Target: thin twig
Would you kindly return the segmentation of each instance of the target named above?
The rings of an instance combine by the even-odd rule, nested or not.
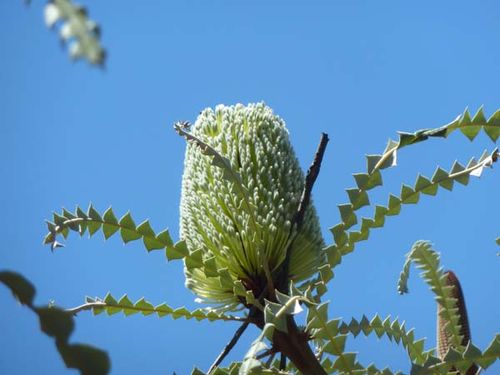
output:
[[[302,193],[297,210],[292,219],[292,223],[290,231],[290,236],[292,236],[294,230],[299,231],[302,225],[305,215],[306,210],[310,202],[312,189],[320,171],[321,165],[326,148],[329,139],[327,133],[322,133],[319,144],[312,163],[307,172],[305,179],[304,187]],[[291,250],[295,238],[292,238],[286,250],[286,255],[283,264],[280,279],[277,283],[280,290],[282,290],[287,287],[287,285],[283,285],[286,281],[288,274],[288,270],[291,254]]]
[[[310,201],[311,194],[313,186],[319,174],[324,153],[329,139],[327,133],[322,133],[318,147],[313,161],[307,172],[304,187],[298,208],[298,209],[292,221],[292,226],[294,223],[299,230],[304,219],[306,209]]]
[[[266,367],[270,367],[271,366],[273,361],[276,354],[276,351],[275,351],[271,353],[266,363]]]
[[[286,368],[286,361],[287,363],[286,357],[282,352],[280,358],[280,362],[279,369],[281,370],[285,370]]]
[[[238,328],[230,342],[226,345],[222,351],[211,366],[206,375],[210,375],[211,372],[217,368],[217,367],[224,359],[229,353],[238,341],[243,333],[246,329],[250,323],[258,324],[255,320],[255,315],[259,310],[257,306],[253,305],[249,310],[248,316],[241,326]],[[263,289],[257,299],[258,303],[264,296],[266,292],[266,289]]]
[[[273,348],[271,348],[264,351],[264,352],[256,356],[255,358],[258,360],[262,359],[268,356],[272,355],[276,353],[276,350]]]
[[[207,373],[208,375],[212,373],[224,359],[229,353],[238,341],[241,336],[248,326],[250,322],[249,320],[246,320],[237,330],[234,335],[230,342],[227,344],[219,355],[209,369]]]

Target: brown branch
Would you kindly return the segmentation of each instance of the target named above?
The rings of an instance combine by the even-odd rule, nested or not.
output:
[[[287,360],[286,362],[286,357],[282,352],[280,358],[280,362],[279,369],[281,370],[285,370],[286,368],[287,362],[286,364]]]
[[[327,374],[316,357],[308,343],[308,335],[302,330],[298,328],[294,319],[293,316],[287,316],[287,324],[288,332],[284,332],[275,330],[273,337],[273,343],[274,347],[288,358],[303,375],[325,375]]]
[[[309,168],[306,175],[304,186],[297,210],[292,219],[292,223],[290,231],[290,236],[292,236],[294,230],[300,230],[304,219],[306,210],[310,202],[312,189],[319,174],[323,158],[329,139],[327,133],[322,133],[319,144],[312,163]],[[287,286],[288,271],[291,254],[291,250],[293,245],[294,239],[292,239],[287,248],[285,258],[283,262],[280,274],[278,277],[277,288],[278,290],[283,291]]]
[[[207,373],[208,375],[212,373],[224,359],[229,353],[238,341],[248,326],[250,322],[251,321],[247,320],[238,328],[233,337],[228,344],[227,344],[219,355],[209,369]]]
[[[262,353],[256,356],[255,358],[258,360],[262,359],[268,356],[270,356],[274,354],[276,354],[276,350],[273,348],[265,350],[263,353]]]
[[[314,184],[319,174],[324,153],[329,139],[327,133],[322,133],[318,147],[313,161],[307,172],[304,187],[297,211],[292,221],[292,226],[295,225],[299,230],[301,226],[304,219],[306,209],[309,204],[312,190]]]

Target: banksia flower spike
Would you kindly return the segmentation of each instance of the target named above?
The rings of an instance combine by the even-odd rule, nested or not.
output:
[[[195,262],[185,259],[186,285],[204,302],[233,306],[245,301],[235,293],[235,282],[253,293],[255,297],[259,296],[270,280],[276,283],[288,250],[290,254],[286,281],[302,281],[312,276],[324,262],[323,241],[316,212],[311,203],[306,209],[303,223],[298,230],[292,225],[304,185],[304,177],[290,142],[284,122],[262,103],[249,105],[217,106],[215,110],[207,109],[201,113],[191,130],[177,124],[177,131],[188,140],[182,185],[180,235],[187,245],[191,257],[195,257],[201,261]]]

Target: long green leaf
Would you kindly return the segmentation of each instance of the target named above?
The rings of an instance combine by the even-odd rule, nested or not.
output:
[[[389,140],[383,154],[366,155],[367,163],[366,172],[353,174],[357,187],[346,189],[349,197],[349,203],[338,205],[342,222],[329,229],[333,232],[335,239],[335,244],[331,249],[336,250],[345,245],[341,250],[341,255],[351,252],[357,242],[367,239],[369,233],[362,227],[360,231],[350,233],[346,232],[360,221],[355,212],[359,209],[370,204],[368,191],[383,184],[381,170],[391,167],[396,165],[398,151],[403,148],[426,140],[433,137],[445,138],[453,132],[458,129],[471,140],[475,138],[482,128],[494,143],[500,135],[500,111],[499,109],[487,120],[481,107],[471,120],[470,112],[466,110],[454,120],[448,124],[434,129],[424,129],[411,133],[400,132],[398,141]],[[341,262],[341,257],[337,256],[330,260],[330,266],[334,267]],[[374,224],[368,219],[362,222],[365,227]],[[405,203],[417,203],[418,197],[413,196],[414,202],[407,199]],[[405,188],[402,194],[412,195],[412,191]],[[394,208],[389,214],[398,214],[398,209]],[[378,217],[385,213],[381,206]],[[383,223],[378,222],[375,227],[383,225]],[[398,201],[394,199],[392,203],[397,205]],[[441,187],[447,187],[443,183]],[[428,188],[430,194],[432,188]],[[464,177],[464,181],[468,178]]]
[[[372,217],[368,218],[364,217],[358,230],[348,230],[349,225],[343,222],[331,228],[335,243],[325,248],[328,257],[329,269],[333,268],[341,263],[342,257],[353,251],[357,243],[368,239],[372,229],[384,227],[387,216],[394,216],[399,214],[403,205],[418,203],[421,194],[435,196],[441,187],[447,190],[452,190],[455,182],[467,186],[470,176],[480,177],[485,168],[491,167],[493,163],[497,161],[499,153],[497,148],[490,153],[484,152],[478,160],[472,158],[465,167],[456,161],[448,172],[438,167],[431,178],[419,174],[414,184],[410,185],[403,184],[399,195],[390,194],[387,205],[376,205]],[[300,288],[304,289],[309,286],[314,287],[320,297],[327,291],[326,285],[334,276],[334,272],[327,272],[320,269],[320,273],[317,278],[306,283]],[[347,222],[358,221],[357,216],[350,205],[341,205],[341,215]]]
[[[113,315],[118,313],[122,313],[126,316],[133,315],[139,313],[145,316],[156,314],[159,317],[170,316],[175,320],[180,318],[213,321],[217,320],[230,321],[244,321],[245,318],[225,314],[208,309],[197,309],[193,311],[189,311],[185,307],[177,308],[173,308],[165,303],[160,304],[155,306],[144,298],[141,298],[133,303],[126,294],[117,299],[109,293],[103,298],[95,298],[87,297],[86,302],[82,305],[67,311],[73,314],[86,310],[91,310],[95,316],[104,312],[108,315]]]
[[[462,343],[463,337],[459,322],[460,318],[456,304],[456,300],[452,295],[452,286],[448,285],[447,281],[447,277],[440,266],[440,258],[438,253],[433,250],[430,243],[426,241],[417,241],[413,246],[407,256],[407,260],[401,273],[398,283],[398,291],[403,294],[408,292],[407,282],[410,270],[409,264],[413,262],[418,268],[424,271],[420,274],[436,296],[436,300],[440,307],[440,315],[446,323],[445,329],[448,333],[450,337],[450,344],[457,350],[462,351],[463,347]]]
[[[119,233],[124,243],[141,239],[147,251],[158,250],[164,250],[168,260],[188,258],[192,259],[184,242],[180,241],[174,244],[168,230],[165,230],[157,234],[153,230],[148,219],[137,225],[129,212],[118,219],[110,206],[102,215],[90,204],[88,209],[85,213],[78,205],[73,213],[64,208],[60,214],[54,213],[53,217],[53,221],[47,221],[48,232],[44,240],[44,244],[49,244],[53,250],[64,245],[57,241],[57,236],[62,235],[65,239],[68,235],[69,231],[78,232],[82,237],[87,231],[90,237],[100,230],[102,231],[105,239],[107,239],[118,233]]]
[[[390,195],[387,206],[376,206],[374,215],[370,218],[363,218],[359,230],[347,230],[358,222],[355,212],[355,206],[358,201],[351,201],[351,204],[339,206],[343,222],[330,229],[334,237],[335,243],[331,251],[338,251],[343,255],[352,252],[356,243],[368,239],[370,228],[379,228],[384,225],[386,216],[390,216],[399,215],[402,204],[416,204],[419,200],[420,194],[435,195],[440,187],[448,190],[452,190],[455,181],[464,185],[468,184],[470,176],[474,176],[479,177],[485,168],[490,167],[498,158],[498,149],[495,149],[491,154],[484,153],[477,162],[474,158],[465,166],[457,162],[454,163],[450,171],[447,172],[438,167],[431,179],[418,174],[415,184],[411,186],[403,184],[399,196],[395,195]],[[340,258],[335,261],[339,262]],[[337,265],[329,263],[333,266]]]
[[[424,339],[415,339],[414,329],[407,331],[403,323],[399,323],[398,319],[392,320],[388,317],[382,320],[377,314],[372,319],[368,320],[364,315],[361,320],[352,319],[349,323],[345,322],[341,322],[338,329],[340,333],[345,334],[350,333],[355,337],[361,333],[368,336],[374,332],[378,338],[385,336],[390,340],[402,345],[407,351],[412,363],[424,364],[427,360],[431,352],[424,352]]]

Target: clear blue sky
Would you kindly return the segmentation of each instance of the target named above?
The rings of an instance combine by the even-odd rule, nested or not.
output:
[[[322,130],[332,138],[313,194],[327,242],[334,240],[327,229],[339,221],[336,205],[347,201],[344,189],[353,186],[352,173],[365,170],[364,153],[379,153],[398,130],[410,131],[447,124],[467,106],[473,111],[483,104],[488,115],[500,107],[500,6],[496,0],[472,2],[459,1],[379,2],[357,1],[150,1],[108,2],[84,0],[93,18],[103,25],[103,43],[110,51],[105,72],[82,63],[70,64],[55,35],[44,27],[42,16],[43,1],[34,1],[29,9],[19,1],[0,1],[0,224],[2,240],[0,268],[20,271],[37,285],[37,304],[53,301],[66,308],[82,304],[85,295],[104,296],[108,290],[118,296],[128,293],[133,300],[144,296],[153,303],[194,308],[193,295],[185,289],[181,263],[166,263],[161,252],[147,254],[139,242],[123,246],[118,236],[105,243],[100,235],[90,240],[71,236],[62,250],[52,253],[42,245],[46,220],[53,210],[92,202],[100,211],[112,204],[118,216],[130,209],[137,222],[149,217],[156,231],[168,227],[177,239],[180,189],[185,143],[172,130],[173,122],[180,119],[194,121],[200,109],[217,105],[264,101],[286,120],[294,146],[304,169],[309,165]],[[391,218],[342,263],[329,287],[330,316],[357,317],[375,314],[398,316],[421,337],[427,337],[427,348],[435,345],[435,305],[432,294],[420,279],[412,276],[409,296],[398,296],[395,285],[407,251],[416,239],[429,239],[441,253],[443,264],[458,274],[466,295],[474,343],[484,349],[500,328],[499,267],[495,238],[500,235],[498,220],[498,188],[500,177],[498,166],[466,186],[455,186],[454,192],[440,191],[438,198],[423,196],[418,206],[404,206],[401,216]],[[72,341],[92,343],[108,351],[112,359],[112,374],[188,374],[195,364],[206,370],[238,326],[151,317],[97,316],[81,313]],[[50,339],[39,332],[34,314],[15,303],[5,288],[0,287],[0,374],[68,374]],[[385,172],[385,186],[374,193],[374,203],[385,203],[388,192],[399,192],[401,182],[413,183],[418,172],[431,176],[437,164],[449,169],[456,158],[464,162],[495,145],[482,133],[473,144],[457,132],[448,141],[432,140],[400,152],[399,167]],[[349,348],[360,352],[360,361],[407,371],[408,363],[403,349],[385,340],[357,338],[349,341]],[[258,332],[250,329],[235,349],[231,359],[241,359]],[[498,363],[489,373],[500,372]]]

